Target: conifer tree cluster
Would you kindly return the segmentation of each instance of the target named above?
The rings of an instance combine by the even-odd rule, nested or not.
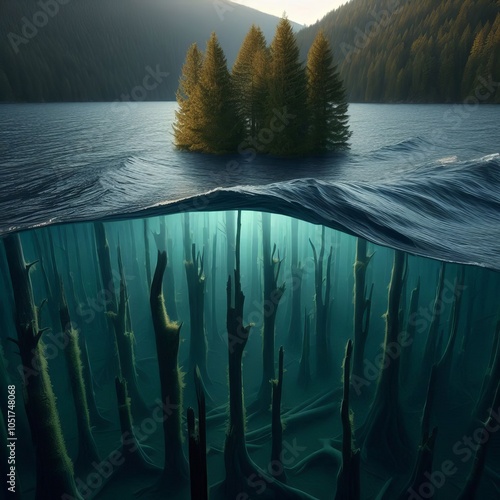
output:
[[[319,32],[310,49],[305,68],[300,61],[300,52],[290,22],[284,17],[278,24],[274,38],[269,48],[260,27],[252,26],[244,40],[231,72],[227,69],[227,62],[215,33],[209,38],[204,55],[194,43],[188,50],[177,93],[178,109],[174,126],[175,145],[179,149],[211,153],[266,153],[282,156],[311,154],[348,148],[350,134],[348,123],[348,107],[344,88],[333,60],[332,52],[325,34]]]

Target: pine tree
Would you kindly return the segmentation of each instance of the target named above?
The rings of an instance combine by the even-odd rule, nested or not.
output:
[[[266,40],[260,28],[252,25],[242,44],[232,70],[232,78],[235,97],[235,109],[244,127],[246,134],[253,137],[264,125],[265,98],[267,91],[267,83],[266,74],[269,61],[269,52],[266,46]]]
[[[487,35],[490,29],[489,22],[478,31],[471,48],[470,54],[465,67],[462,83],[462,89],[463,99],[470,95],[470,93],[474,91],[474,85],[478,76],[481,72],[483,61],[482,55],[485,47]]]
[[[271,45],[271,61],[269,75],[270,80],[269,89],[267,126],[273,133],[266,142],[266,148],[271,154],[282,155],[290,155],[304,152],[304,138],[307,128],[306,104],[307,100],[307,88],[305,71],[300,62],[298,45],[290,23],[287,18],[282,18],[278,24],[274,38]]]
[[[308,87],[309,141],[309,147],[311,151],[316,152],[344,149],[348,147],[348,140],[351,134],[348,125],[348,106],[343,85],[336,67],[333,63],[333,56],[327,39],[321,30],[315,38],[308,55],[307,65]]]
[[[183,67],[178,90],[176,95],[179,106],[179,110],[175,112],[176,120],[174,127],[175,146],[180,149],[189,149],[195,140],[196,133],[196,127],[194,123],[191,103],[193,94],[198,84],[203,60],[203,55],[198,48],[196,42],[189,47],[186,57],[186,60]]]
[[[225,153],[234,151],[242,137],[241,126],[233,105],[233,92],[231,78],[228,70],[225,56],[215,33],[212,34],[206,45],[205,55],[198,82],[193,91],[190,109],[191,116],[187,127],[194,133],[195,137],[190,146],[190,150],[211,153]]]

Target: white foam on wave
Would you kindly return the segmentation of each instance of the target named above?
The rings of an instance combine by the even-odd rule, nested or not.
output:
[[[492,153],[494,154],[487,155],[481,158],[482,161],[491,161],[500,158],[500,153]]]
[[[437,163],[441,164],[439,165],[444,165],[456,163],[458,161],[458,157],[455,155],[452,156],[444,157],[437,160]]]

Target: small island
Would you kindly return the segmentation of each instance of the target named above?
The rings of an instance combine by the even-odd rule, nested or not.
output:
[[[178,109],[174,126],[175,145],[178,149],[214,154],[239,153],[243,155],[269,154],[276,156],[295,156],[316,154],[347,149],[349,145],[348,107],[344,86],[338,72],[328,40],[322,31],[318,32],[309,50],[306,66],[301,63],[299,49],[291,23],[283,17],[278,24],[273,41],[268,48],[262,29],[253,25],[244,39],[231,72],[228,70],[226,58],[214,32],[209,39],[203,54],[195,43],[188,49],[177,93]]]

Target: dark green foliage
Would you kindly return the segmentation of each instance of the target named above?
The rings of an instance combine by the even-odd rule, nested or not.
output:
[[[287,19],[283,18],[278,25],[275,35],[270,47],[271,57],[268,105],[268,113],[267,122],[270,129],[275,133],[266,149],[271,153],[278,155],[284,155],[305,152],[306,146],[303,140],[307,131],[307,83],[305,71],[301,64],[299,50],[291,24]],[[273,126],[279,113],[288,116],[282,124]]]
[[[189,92],[189,113],[183,128],[178,121],[174,127],[181,132],[188,131],[190,143],[187,148],[191,150],[212,153],[222,153],[232,151],[236,148],[240,134],[240,129],[235,110],[232,104],[233,90],[225,56],[215,33],[212,34],[207,44],[204,60],[199,75],[199,80]]]
[[[186,51],[193,42],[203,43],[216,26],[229,60],[233,63],[244,35],[253,21],[259,24],[267,37],[272,36],[277,22],[276,17],[231,3],[225,11],[226,2],[209,0],[151,0],[143,3],[132,0],[93,0],[61,2],[43,2],[59,7],[55,15],[48,15],[48,22],[42,26],[24,30],[31,38],[23,35],[24,17],[31,22],[35,13],[44,11],[36,0],[4,0],[0,5],[0,101],[24,101],[39,102],[62,101],[143,101],[174,100],[179,77]],[[154,75],[158,68],[157,79],[149,75],[148,67]],[[11,38],[19,43],[14,51]]]
[[[267,91],[267,81],[266,77],[269,60],[269,52],[266,45],[266,41],[262,30],[253,24],[243,42],[232,70],[232,80],[236,98],[234,103],[237,111],[238,117],[243,124],[245,133],[253,136],[264,126],[265,106],[265,98]]]
[[[224,54],[214,32],[208,42],[206,56],[202,57],[195,44],[188,50],[177,96],[179,106],[174,127],[176,146],[180,149],[210,153],[224,153],[238,151],[244,154],[268,153],[280,156],[294,155],[344,149],[350,136],[344,87],[336,69],[328,42],[322,33],[318,36],[311,50],[307,74],[300,60],[299,50],[291,23],[285,17],[279,22],[271,47],[267,48],[264,36],[260,28],[252,26],[243,43],[233,68],[232,75],[228,73]]]
[[[42,27],[32,26],[29,39],[23,32],[23,17],[30,21],[41,8],[35,0],[4,0],[0,6],[0,32],[4,34],[0,48],[0,101],[58,101],[173,100],[184,53],[193,41],[201,43],[216,26],[228,60],[233,61],[242,38],[249,25],[249,9],[232,2],[226,11],[219,6],[227,3],[202,0],[191,2],[179,0],[141,2],[122,0],[119,10],[114,0],[93,0],[66,3],[58,2],[58,12]],[[485,101],[500,102],[500,94],[484,86],[481,79],[500,81],[500,15],[495,0],[425,0],[418,2],[391,0],[355,0],[326,15],[320,22],[301,31],[298,38],[303,60],[319,29],[323,29],[333,49],[350,101],[458,101],[474,95],[478,86]],[[261,26],[265,35],[270,38],[276,24],[276,18],[251,10],[251,20]],[[162,73],[157,80],[149,78],[146,67],[156,70],[158,64]],[[133,90],[142,86],[146,76],[148,87],[145,92]]]
[[[176,147],[180,149],[188,149],[195,140],[194,134],[191,126],[193,115],[191,103],[195,88],[198,84],[203,61],[203,55],[198,48],[197,44],[193,43],[188,50],[182,72],[178,90],[176,95],[179,108],[175,113],[176,119],[174,126],[174,134]]]
[[[323,32],[319,31],[310,49],[307,62],[308,93],[309,129],[310,150],[316,152],[347,148],[347,142],[351,134],[348,127],[347,103],[344,88],[336,67],[333,64],[333,56],[327,39]]]
[[[418,2],[387,0],[357,0],[345,4],[325,16],[319,23],[304,29],[297,35],[303,58],[318,31],[323,30],[332,47],[350,102],[455,102],[475,96],[481,102],[500,102],[500,96],[495,87],[488,86],[483,80],[498,82],[500,77],[500,16],[497,2],[490,0],[451,0],[444,2],[433,0],[423,0]]]

